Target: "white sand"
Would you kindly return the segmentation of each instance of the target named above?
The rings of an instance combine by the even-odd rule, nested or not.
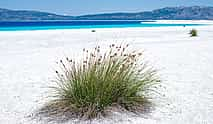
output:
[[[132,28],[110,29],[96,29],[96,32],[91,32],[92,29],[39,31],[26,31],[0,32],[0,54],[1,58],[0,63],[0,124],[42,124],[47,122],[36,120],[32,120],[27,116],[35,110],[43,105],[46,101],[45,97],[47,96],[46,91],[48,91],[47,86],[51,84],[51,80],[54,75],[55,62],[63,57],[75,55],[84,48],[93,47],[98,44],[101,45],[108,45],[111,43],[123,41],[129,43],[134,47],[138,49],[144,49],[146,58],[156,67],[161,70],[159,72],[163,80],[163,85],[167,88],[163,91],[164,97],[160,97],[156,99],[156,109],[150,114],[143,117],[132,116],[127,114],[116,114],[112,117],[97,121],[93,121],[93,123],[104,123],[145,124],[213,124],[213,116],[213,26],[201,26],[197,27],[173,27],[150,28]],[[189,37],[188,31],[193,28],[198,30],[199,37]],[[71,121],[70,123],[75,123]]]

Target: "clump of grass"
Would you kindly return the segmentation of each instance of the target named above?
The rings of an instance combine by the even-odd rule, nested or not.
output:
[[[55,97],[54,103],[60,108],[71,111],[78,116],[83,117],[90,119],[96,117],[100,114],[103,114],[106,109],[115,105],[123,108],[129,111],[135,111],[144,104],[147,100],[147,93],[150,93],[159,81],[156,70],[149,66],[144,61],[142,57],[143,53],[134,51],[128,53],[128,45],[116,46],[113,43],[108,50],[102,53],[100,46],[98,46],[90,51],[83,48],[83,57],[80,61],[68,58],[64,61],[60,60],[59,65],[60,63],[61,71],[56,71],[57,77],[57,85],[54,89]]]
[[[191,37],[195,37],[198,36],[197,31],[196,29],[192,29],[191,31],[190,29],[189,35],[190,33]]]

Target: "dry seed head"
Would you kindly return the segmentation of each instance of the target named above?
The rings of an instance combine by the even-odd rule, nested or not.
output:
[[[137,56],[135,54],[131,56],[134,58]]]
[[[91,52],[90,56],[94,57],[94,54],[92,53]]]
[[[83,69],[87,68],[86,67],[85,63],[84,65],[83,63]]]
[[[141,54],[143,53],[138,53],[139,56],[143,55]]]

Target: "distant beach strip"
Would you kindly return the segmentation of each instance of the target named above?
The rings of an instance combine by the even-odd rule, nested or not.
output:
[[[174,24],[158,23],[154,21],[131,21],[133,20],[127,21],[115,21],[111,20],[95,21],[87,21],[83,20],[81,21],[77,20],[79,21],[21,21],[15,22],[17,21],[4,22],[0,22],[0,31],[17,31],[36,30],[49,30],[68,29],[84,29],[103,28],[120,28],[139,27],[162,27],[181,26],[183,27],[188,26],[196,26],[207,25],[205,24],[180,24],[176,23]]]

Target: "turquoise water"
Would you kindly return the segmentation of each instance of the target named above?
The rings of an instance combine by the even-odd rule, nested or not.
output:
[[[135,24],[118,24],[102,25],[72,25],[68,26],[70,25],[62,26],[64,25],[56,26],[58,25],[54,26],[42,26],[44,25],[40,26],[14,26],[4,27],[0,27],[0,31],[18,31],[35,30],[51,30],[68,29],[86,29],[103,28],[121,28],[138,27],[163,27],[180,26],[196,26],[205,25],[203,24],[160,24],[154,23],[156,24],[146,23],[137,23]]]

